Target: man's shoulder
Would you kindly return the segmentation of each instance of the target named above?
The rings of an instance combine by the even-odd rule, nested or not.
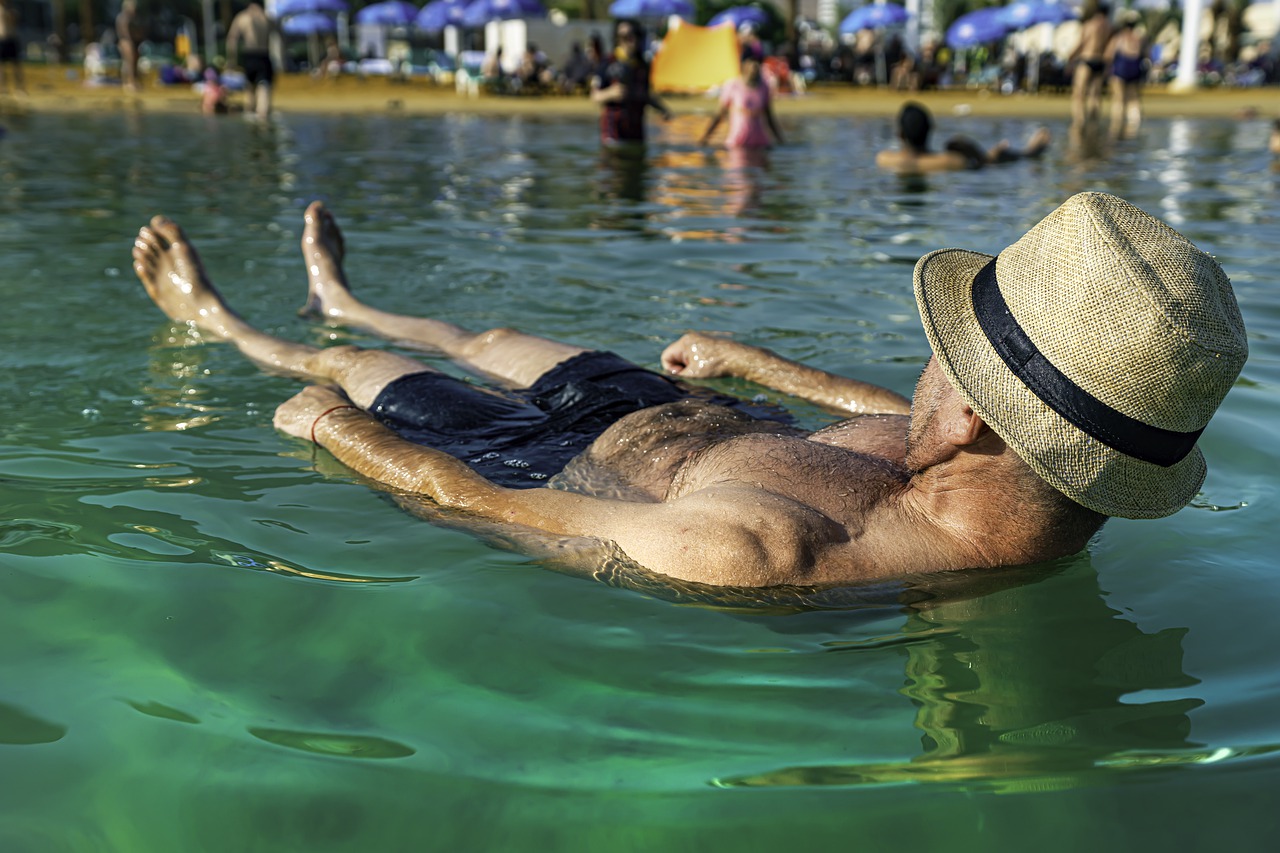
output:
[[[898,171],[907,170],[914,165],[917,157],[904,149],[885,149],[878,152],[875,157],[875,162],[880,168]]]

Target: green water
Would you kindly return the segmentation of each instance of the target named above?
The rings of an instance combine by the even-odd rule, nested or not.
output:
[[[285,118],[277,125],[142,115],[0,115],[0,303],[6,311],[0,379],[0,851],[909,849],[913,850],[1266,849],[1280,829],[1276,579],[1280,175],[1265,152],[1267,122],[1161,121],[1101,158],[1078,158],[1060,142],[1042,162],[905,183],[865,165],[890,134],[884,121],[798,120],[766,167],[744,167],[693,148],[701,120],[663,125],[642,161],[602,160],[590,121],[468,118]],[[1251,361],[1202,441],[1211,473],[1195,505],[1160,522],[1110,521],[1085,554],[1050,566],[851,593],[827,608],[795,612],[730,607],[573,578],[412,517],[327,458],[271,429],[271,413],[297,386],[260,373],[228,347],[196,345],[152,307],[128,267],[131,236],[154,212],[182,221],[229,300],[257,325],[295,340],[390,345],[296,319],[306,284],[297,246],[302,208],[324,197],[346,228],[349,274],[367,301],[396,312],[437,314],[472,327],[517,325],[655,364],[662,345],[688,328],[721,329],[830,369],[909,391],[928,351],[910,294],[911,263],[934,247],[999,250],[1069,195],[1082,189],[1108,189],[1163,217],[1217,257],[1232,277],[1250,333]],[[984,139],[1027,134],[1027,124],[943,118],[943,125]]]

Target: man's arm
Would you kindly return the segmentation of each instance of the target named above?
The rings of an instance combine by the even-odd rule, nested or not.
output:
[[[658,111],[665,121],[670,120],[673,116],[672,112],[661,98],[651,92],[647,103],[649,106]]]
[[[625,86],[620,82],[607,80],[603,70],[598,69],[590,78],[590,96],[593,102],[601,104],[613,101],[620,101],[625,95]]]
[[[840,376],[789,360],[767,349],[695,332],[686,334],[665,349],[661,358],[664,369],[673,374],[690,378],[738,377],[804,399],[837,411],[858,414],[909,414],[910,400],[882,387]]]
[[[637,503],[603,499],[545,488],[514,490],[497,486],[448,454],[403,440],[329,388],[310,386],[277,409],[274,425],[292,435],[317,442],[348,467],[401,493],[428,496],[439,505],[497,523],[541,531],[555,536],[586,537],[613,542],[631,559],[643,567],[673,577],[715,585],[766,586],[805,582],[821,544],[843,540],[845,530],[812,510],[770,493],[733,487],[708,488],[667,503]]]

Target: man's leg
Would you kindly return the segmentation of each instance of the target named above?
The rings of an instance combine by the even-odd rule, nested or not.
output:
[[[257,85],[256,114],[260,119],[265,120],[270,117],[272,105],[272,96],[271,83],[263,81]]]
[[[1051,136],[1048,128],[1040,127],[1029,138],[1026,148],[1020,150],[1012,149],[1008,140],[1002,140],[990,149],[986,154],[988,162],[996,164],[1011,162],[1023,159],[1032,159],[1040,157],[1050,144]]]
[[[404,375],[430,369],[412,359],[397,354],[345,346],[322,348],[286,341],[254,329],[227,305],[207,276],[195,250],[176,223],[163,217],[155,217],[148,226],[141,229],[133,247],[134,269],[152,299],[171,319],[197,327],[203,334],[234,343],[246,357],[268,369],[308,381],[338,384],[353,403],[367,409],[388,383]]]
[[[256,117],[258,112],[257,99],[259,86],[256,75],[245,73],[246,80],[244,89],[245,95],[245,110],[244,115],[248,118]]]
[[[528,387],[552,367],[586,350],[579,347],[503,328],[474,333],[442,320],[391,314],[365,305],[351,294],[343,268],[345,249],[343,237],[334,218],[320,201],[312,203],[306,211],[302,245],[309,281],[308,301],[300,313],[320,316],[332,323],[370,331],[391,340],[440,351],[458,362],[521,387]]]

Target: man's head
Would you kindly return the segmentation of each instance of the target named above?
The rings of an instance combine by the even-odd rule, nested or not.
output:
[[[1083,193],[1072,197],[996,258],[955,248],[927,254],[916,266],[915,290],[924,325],[939,367],[960,399],[1048,484],[1077,503],[1104,515],[1143,518],[1169,515],[1190,501],[1203,481],[1206,464],[1194,442],[1233,383],[1247,356],[1244,326],[1229,282],[1217,263],[1176,232],[1121,199],[1101,193]]]
[[[914,102],[908,102],[901,108],[898,118],[898,133],[902,142],[917,151],[926,151],[928,146],[928,138],[932,128],[932,122],[929,112],[921,105]]]
[[[911,417],[907,439],[905,464],[914,476],[966,455],[973,460],[965,469],[967,488],[986,488],[987,493],[1005,495],[1020,520],[1039,530],[1037,553],[1070,553],[1080,549],[1106,520],[1105,516],[1071,500],[1044,481],[1020,458],[1010,453],[1004,440],[987,425],[950,383],[935,357],[929,359],[921,375],[912,398]]]

